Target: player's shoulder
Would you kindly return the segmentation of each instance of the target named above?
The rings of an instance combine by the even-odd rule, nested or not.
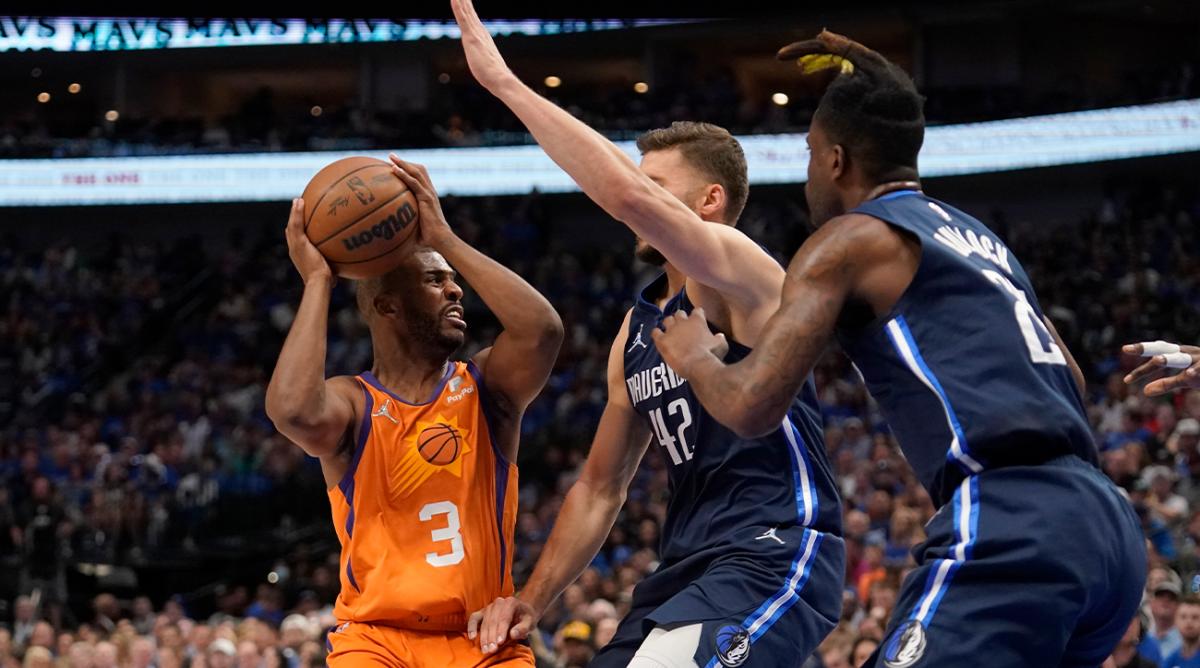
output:
[[[619,327],[615,333],[613,338],[613,342],[611,347],[613,352],[624,350],[624,345],[627,341],[629,336],[629,332],[635,311],[635,307],[630,307],[627,311]]]
[[[867,257],[885,258],[893,253],[911,237],[911,232],[898,227],[880,218],[860,212],[851,212],[832,218],[815,231],[804,244],[812,253],[840,257],[846,260]]]
[[[349,396],[360,394],[362,385],[357,376],[345,375],[339,375],[326,378],[326,386],[341,394]]]

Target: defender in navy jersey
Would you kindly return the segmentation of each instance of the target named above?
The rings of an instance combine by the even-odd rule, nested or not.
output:
[[[740,362],[728,365],[710,351],[721,346],[700,312],[664,318],[664,331],[651,333],[662,354],[714,417],[746,437],[770,431],[834,335],[860,371],[897,437],[902,450],[939,509],[927,527],[927,540],[913,551],[918,566],[903,585],[887,635],[869,665],[891,668],[959,666],[1098,666],[1118,642],[1139,604],[1147,563],[1139,523],[1129,503],[1097,467],[1096,451],[1082,403],[1083,376],[1042,311],[1027,274],[1003,243],[975,218],[921,192],[916,165],[924,130],[922,101],[906,74],[874,52],[839,35],[824,32],[817,38],[783,48],[780,58],[797,61],[806,74],[830,75],[807,136],[811,152],[806,193],[815,231],[792,259],[780,310],[771,318],[754,351]]]
[[[578,481],[571,487],[529,582],[515,596],[499,599],[472,617],[468,632],[477,634],[485,651],[528,634],[544,610],[593,560],[619,514],[629,484],[648,445],[660,450],[668,465],[671,497],[661,534],[660,566],[634,589],[631,610],[592,666],[698,666],[793,667],[809,656],[839,618],[845,566],[836,486],[827,464],[812,382],[799,383],[773,428],[751,438],[740,438],[717,422],[698,402],[688,382],[662,361],[650,336],[665,316],[702,307],[709,311],[732,360],[747,355],[766,321],[779,305],[785,270],[760,247],[734,227],[748,196],[747,168],[741,146],[726,130],[704,123],[680,123],[640,136],[641,167],[587,126],[524,86],[507,68],[468,2],[453,2],[472,73],[518,115],[549,155],[605,210],[637,233],[637,257],[663,267],[665,273],[646,288],[615,334],[608,365],[608,401]]]

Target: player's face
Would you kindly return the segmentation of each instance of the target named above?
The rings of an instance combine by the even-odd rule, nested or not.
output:
[[[700,214],[700,207],[704,202],[706,182],[702,175],[688,162],[679,149],[672,148],[647,152],[642,158],[641,169],[650,179],[665,189],[692,210]],[[666,263],[666,258],[656,249],[640,238],[636,238],[635,255],[641,260],[655,266],[661,266]]]
[[[402,266],[403,275],[402,288],[387,293],[399,301],[400,319],[406,335],[430,347],[448,355],[464,343],[467,326],[461,301],[463,293],[461,288],[455,281],[455,272],[440,254],[430,249],[417,250]]]
[[[809,150],[808,179],[804,189],[810,213],[810,222],[813,228],[818,228],[830,219],[845,213],[838,195],[835,177],[835,166],[840,159],[834,150],[834,146],[824,131],[815,115],[807,139]]]

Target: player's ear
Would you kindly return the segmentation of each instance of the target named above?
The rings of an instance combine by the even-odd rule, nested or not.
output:
[[[707,220],[722,220],[724,211],[727,201],[727,194],[723,186],[719,184],[708,184],[704,190],[704,198],[700,206],[700,215]]]
[[[386,318],[394,319],[398,317],[400,312],[398,304],[393,296],[385,294],[375,295],[372,305],[376,314]]]
[[[838,179],[845,175],[848,170],[847,155],[844,148],[841,144],[834,144],[829,151],[830,167],[831,174],[834,180]]]

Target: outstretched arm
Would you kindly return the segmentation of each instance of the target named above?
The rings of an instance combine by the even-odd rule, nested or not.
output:
[[[664,320],[663,329],[652,332],[657,347],[670,366],[685,378],[705,408],[719,421],[743,437],[760,436],[778,427],[793,399],[825,349],[848,298],[862,299],[880,311],[891,294],[898,294],[912,277],[911,252],[905,241],[883,221],[865,216],[849,215],[829,221],[802,245],[788,268],[779,310],[769,319],[753,352],[737,364],[725,365],[718,356],[724,343],[710,332],[701,309],[690,316],[682,312]]]
[[[469,638],[478,638],[482,651],[491,652],[508,640],[520,640],[527,636],[546,609],[570,583],[576,580],[595,556],[609,534],[626,497],[627,488],[644,454],[650,438],[649,430],[630,402],[624,383],[623,353],[627,339],[628,316],[611,349],[608,367],[608,401],[581,475],[566,496],[549,538],[526,586],[516,596],[497,599],[482,610],[471,615],[468,626]]]
[[[775,307],[783,272],[776,262],[744,233],[726,225],[707,223],[670,193],[647,177],[623,151],[597,132],[522,83],[506,65],[487,30],[483,26],[469,0],[452,0],[451,4],[462,33],[462,41],[470,68],[477,81],[502,101],[518,116],[549,157],[572,177],[589,198],[663,254],[679,271],[751,310],[766,302]]]
[[[544,296],[519,276],[469,245],[457,236],[446,222],[430,178],[424,166],[404,161],[392,154],[393,170],[413,192],[419,204],[421,240],[437,250],[470,284],[504,327],[492,347],[480,352],[475,359],[483,374],[485,384],[502,404],[500,408],[511,417],[520,415],[542,389],[556,360],[563,337],[563,325],[558,314]]]

